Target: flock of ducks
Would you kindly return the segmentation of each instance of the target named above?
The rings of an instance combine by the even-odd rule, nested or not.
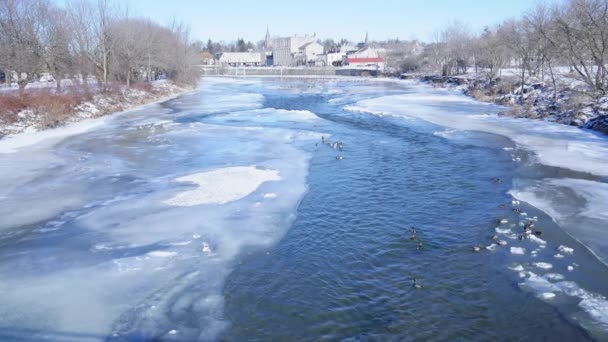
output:
[[[522,241],[531,236],[529,235],[534,235],[539,237],[542,236],[542,232],[540,229],[536,229],[533,221],[528,220],[523,226],[523,231],[518,235],[517,239]],[[506,246],[507,244],[506,240],[501,240],[498,235],[494,234],[491,238],[493,242],[500,246]],[[473,252],[479,252],[483,250],[485,246],[481,243],[472,247]],[[497,224],[506,225],[509,221],[505,218],[499,218],[495,220]],[[513,208],[512,212],[522,215],[525,215],[520,208]],[[502,181],[499,177],[494,177],[490,180],[495,183],[501,183]],[[508,205],[502,204],[498,207],[502,208],[506,208]]]
[[[339,141],[337,142],[331,142],[326,138],[323,135],[321,138],[323,144],[333,149],[338,151],[343,152],[344,147],[344,143]],[[337,161],[338,160],[342,160],[344,159],[343,155],[340,154],[335,157]]]

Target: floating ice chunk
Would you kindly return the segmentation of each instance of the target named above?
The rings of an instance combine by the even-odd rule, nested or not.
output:
[[[524,255],[525,253],[525,248],[519,247],[510,247],[510,253],[513,254],[520,255]]]
[[[517,265],[510,267],[509,268],[514,271],[519,272],[520,272],[524,271],[524,267],[520,264],[517,264]]]
[[[496,233],[503,234],[508,234],[512,232],[513,231],[509,228],[502,228],[496,227],[495,229]]]
[[[556,255],[555,253],[554,258],[560,259],[563,259],[565,256],[559,253],[557,254]]]
[[[568,271],[570,272],[574,270],[574,267],[570,265],[568,265],[567,268]]]
[[[496,249],[497,245],[498,244],[494,244],[494,243],[488,246],[486,246],[486,249],[492,251],[494,251]]]
[[[195,239],[200,239],[201,237],[202,236],[198,234],[194,234],[191,236]]]
[[[512,200],[512,205],[516,206],[519,205],[520,205],[520,201],[518,200]]]
[[[172,257],[177,255],[177,253],[176,252],[164,251],[153,251],[146,254],[153,257]]]
[[[555,298],[555,293],[549,292],[544,292],[539,295],[540,298],[546,300]]]
[[[508,220],[506,219],[500,219],[499,222],[501,224],[507,224],[508,222]]]
[[[554,266],[552,264],[544,262],[537,262],[533,264],[535,267],[543,269],[550,269]]]
[[[548,273],[550,274],[546,274],[545,277],[546,278],[550,280],[558,281],[560,280],[564,280],[565,278],[562,274],[554,273]]]
[[[192,243],[192,241],[180,241],[182,242],[176,242],[168,244],[171,246],[184,246],[188,245]]]
[[[574,250],[575,249],[562,245],[561,244],[558,248],[558,249],[561,253],[568,254],[573,254]]]
[[[198,185],[197,189],[180,193],[172,198],[165,201],[165,203],[174,206],[192,206],[206,204],[223,204],[241,199],[252,193],[262,184],[269,181],[277,181],[281,179],[277,170],[258,169],[254,166],[247,166],[245,167],[235,167],[223,168],[211,171],[185,176],[175,180],[179,182],[191,182]]]
[[[203,242],[202,245],[202,252],[207,255],[210,255],[212,252],[210,245],[206,242]]]
[[[273,199],[277,197],[277,194],[275,193],[268,193],[264,194],[263,198],[266,199]]]
[[[536,243],[541,244],[541,245],[546,244],[546,241],[534,235],[530,235],[529,238],[532,241]]]
[[[178,331],[174,329],[172,330],[171,330],[167,333],[170,335],[174,335],[178,333]]]

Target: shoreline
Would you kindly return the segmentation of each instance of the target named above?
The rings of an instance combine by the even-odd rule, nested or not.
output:
[[[171,89],[177,91],[170,94],[159,94],[160,96],[148,98],[141,103],[137,103],[120,110],[102,113],[94,117],[84,117],[75,115],[61,124],[53,127],[44,128],[32,131],[25,130],[17,133],[0,136],[0,154],[5,154],[16,153],[19,149],[39,143],[43,141],[54,139],[61,140],[67,137],[83,133],[104,124],[108,118],[142,109],[148,106],[158,105],[195,91],[199,87],[189,88],[183,88],[175,86]]]

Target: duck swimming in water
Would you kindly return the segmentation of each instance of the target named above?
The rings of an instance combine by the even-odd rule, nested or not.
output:
[[[483,245],[480,244],[475,246],[471,249],[475,252],[479,252],[483,249]]]
[[[412,287],[416,289],[422,289],[422,285],[418,283],[417,279],[415,278],[413,278],[412,283]]]
[[[336,160],[343,160],[343,156],[339,155],[340,156],[336,156]]]

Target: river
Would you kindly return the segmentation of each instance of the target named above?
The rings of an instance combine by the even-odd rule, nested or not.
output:
[[[608,139],[590,132],[551,123],[497,117],[500,107],[477,102],[454,91],[406,81],[348,78],[326,79],[250,79],[204,78],[198,90],[169,101],[56,130],[0,140],[0,339],[9,340],[358,340],[608,340],[608,215]],[[533,224],[532,235],[523,234],[525,225]]]

